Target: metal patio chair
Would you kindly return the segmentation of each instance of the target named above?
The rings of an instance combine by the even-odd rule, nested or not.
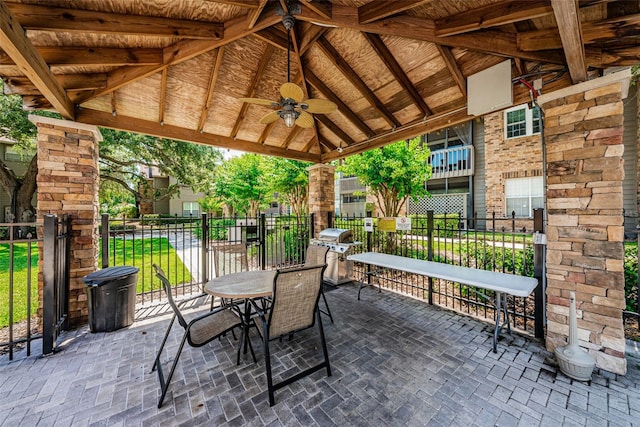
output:
[[[269,400],[270,407],[275,403],[274,392],[279,389],[292,383],[321,369],[326,368],[327,376],[331,376],[331,371],[325,337],[318,305],[322,283],[322,276],[327,264],[311,266],[306,266],[278,271],[274,280],[274,288],[271,307],[266,313],[257,304],[253,304],[261,321],[257,329],[263,341]],[[299,372],[279,382],[274,384],[272,376],[270,341],[315,326],[317,320],[318,329],[324,358],[322,362]]]
[[[312,245],[308,245],[306,250],[305,261],[304,266],[326,264],[326,260],[328,252],[330,248],[328,246]],[[321,290],[321,296],[325,306],[326,311],[319,309],[323,314],[328,315],[332,323],[334,322],[331,311],[326,298],[323,287],[322,285]]]
[[[192,347],[200,347],[241,325],[240,317],[230,310],[236,306],[221,307],[203,314],[185,317],[181,311],[179,305],[173,298],[171,292],[171,285],[164,272],[158,265],[152,264],[156,275],[162,283],[164,290],[174,314],[169,324],[160,347],[158,351],[152,368],[152,372],[157,369],[161,390],[161,395],[157,406],[161,407],[185,343],[187,343]],[[173,361],[169,375],[165,378],[160,358],[176,318],[179,324],[185,331]]]

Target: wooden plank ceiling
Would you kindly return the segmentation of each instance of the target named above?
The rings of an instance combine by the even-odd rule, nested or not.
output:
[[[529,85],[542,83],[542,94],[601,75],[607,68],[637,65],[640,61],[640,15],[639,0],[396,0],[171,0],[9,0],[0,2],[0,71],[5,93],[22,95],[25,109],[56,109],[63,117],[81,122],[245,151],[318,162],[325,162],[472,119],[466,112],[466,77],[511,58],[515,103],[530,101]],[[273,110],[268,106],[243,103],[239,98],[252,97],[279,101],[279,88],[288,79],[288,61],[291,81],[302,86],[304,97],[331,100],[339,109],[329,114],[315,114],[312,128],[286,127],[282,119],[266,125],[259,120]],[[294,15],[295,23],[288,35],[282,21],[282,9]]]

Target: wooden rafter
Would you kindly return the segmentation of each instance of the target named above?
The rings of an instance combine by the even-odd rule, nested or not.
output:
[[[354,140],[339,127],[334,123],[330,119],[324,115],[316,115],[315,117],[317,121],[318,121],[326,127],[347,145],[351,145],[355,144]]]
[[[62,86],[52,73],[45,61],[25,35],[25,31],[10,11],[5,2],[0,2],[0,47],[7,53],[20,69],[64,118],[73,119],[75,115],[74,106]]]
[[[331,11],[332,7],[332,3],[325,1],[299,0],[303,7],[306,7],[314,11],[314,12],[327,19],[331,19],[332,16]]]
[[[554,13],[548,0],[530,0],[526,1],[518,0],[512,0],[500,4],[500,8],[493,5],[489,5],[435,21],[436,29],[435,34],[438,36],[448,36],[498,26],[549,15]]]
[[[217,3],[221,3],[230,5],[243,7],[255,9],[261,7],[259,6],[262,1],[254,0],[205,0],[208,1],[214,1]]]
[[[318,139],[318,143],[319,143],[321,147],[325,147],[326,149],[326,151],[332,151],[337,149],[339,147],[322,137]],[[322,148],[321,151],[322,153]]]
[[[220,69],[222,62],[224,51],[224,46],[221,46],[217,52],[215,64],[211,73],[208,85],[207,95],[200,117],[198,124],[198,130],[202,132],[208,115],[210,106],[213,98],[213,95],[218,78]]]
[[[291,143],[299,135],[302,130],[302,128],[298,126],[294,126],[290,131],[283,143],[281,145],[282,148],[288,148]]]
[[[304,32],[300,41],[300,55],[304,55],[313,45],[316,41],[325,35],[329,28],[315,25],[311,25]]]
[[[33,30],[56,31],[66,31],[83,33],[87,32],[109,34],[144,35],[148,36],[215,40],[223,38],[224,32],[223,24],[157,17],[101,12],[87,10],[35,5],[31,4],[7,3],[8,7],[24,28]]]
[[[269,135],[278,122],[277,120],[266,125],[263,130],[260,136],[256,142],[258,144],[264,144]]]
[[[426,103],[393,55],[389,50],[379,35],[368,33],[364,33],[369,43],[389,70],[394,76],[397,81],[411,97],[414,103],[420,110],[422,115],[425,116],[432,114],[432,113]]]
[[[246,97],[254,97],[257,86],[274,51],[274,47],[271,45],[267,45],[265,50],[261,57],[258,67],[248,88],[246,95]],[[249,107],[250,103],[243,103],[231,133],[230,137],[235,138],[245,117]]]
[[[98,73],[94,74],[69,74],[55,76],[66,91],[73,90],[90,90],[105,87],[107,82],[107,77],[105,73]],[[40,91],[36,87],[27,77],[21,76],[5,77],[4,90],[5,94],[32,95],[41,95]]]
[[[364,24],[379,20],[387,17],[413,8],[425,3],[430,2],[434,0],[395,0],[393,1],[379,1],[366,4],[358,8],[358,12],[359,22]]]
[[[247,18],[247,29],[251,30],[256,24],[260,16],[264,9],[267,4],[267,0],[260,0],[258,5],[255,10],[252,11],[248,13]]]
[[[337,96],[314,74],[308,69],[306,75],[308,83],[329,100],[335,103],[338,107],[338,111],[356,126],[365,136],[369,137],[375,135],[374,131],[358,116]]]
[[[259,145],[254,142],[222,136],[166,124],[162,126],[157,122],[122,116],[114,117],[110,113],[84,108],[77,113],[77,121],[103,127],[134,132],[165,138],[200,143],[208,145],[254,153],[262,154],[313,162],[318,163],[320,159],[319,155],[288,150],[278,147],[266,145]]]
[[[251,29],[247,29],[245,19],[238,20],[225,28],[225,36],[222,40],[212,41],[192,40],[182,41],[168,47],[163,50],[163,64],[151,66],[129,67],[122,67],[110,72],[108,79],[108,86],[101,90],[91,91],[83,96],[79,101],[81,102],[107,93],[138,80],[154,74],[169,66],[177,64],[188,60],[194,57],[237,40],[276,23],[280,21],[280,17],[274,15],[270,15],[259,21]]]
[[[317,137],[313,137],[305,144],[301,151],[304,152],[309,152],[313,146],[314,145],[318,142],[319,138]]]
[[[466,80],[464,76],[457,65],[455,58],[449,47],[437,45],[436,46],[443,60],[456,84],[460,90],[465,100],[467,97]]]
[[[516,34],[507,33],[495,30],[485,30],[477,31],[472,34],[466,34],[441,37],[435,35],[435,23],[431,20],[404,15],[385,19],[380,22],[375,22],[367,24],[361,24],[350,18],[355,13],[353,8],[343,6],[333,5],[333,20],[328,20],[303,8],[302,12],[296,19],[336,26],[363,32],[414,39],[456,48],[460,48],[502,56],[520,58],[533,61],[558,64],[564,64],[564,57],[561,52],[552,51],[538,52],[528,52],[520,50],[516,44]]]
[[[167,85],[168,71],[168,67],[162,70],[161,76],[160,91],[159,114],[158,120],[161,125],[164,125],[165,117],[166,101]]]
[[[577,0],[551,0],[554,14],[557,22],[568,67],[573,83],[579,83],[587,80],[587,70],[584,45],[583,41]]]
[[[77,47],[35,47],[40,55],[49,66],[62,65],[80,66],[87,65],[110,66],[141,65],[154,65],[162,63],[162,50],[158,49],[144,48],[99,48]],[[11,65],[14,63],[9,56],[0,52],[0,65]]]
[[[328,41],[321,39],[316,43],[327,57],[341,72],[353,85],[379,114],[393,127],[400,126],[400,123],[389,110],[378,98],[368,86],[357,74],[346,61]]]
[[[273,26],[260,31],[253,34],[253,37],[257,38],[266,43],[268,43],[279,49],[286,51],[287,47],[287,39],[286,32],[278,30],[277,26]]]
[[[295,24],[290,30],[290,35],[291,43],[296,62],[298,63],[298,70],[296,78],[296,82],[301,86],[306,99],[310,99],[310,96],[305,75],[305,69],[302,56],[300,53],[299,42],[297,35]],[[313,130],[316,138],[318,137],[318,130],[314,120]]]

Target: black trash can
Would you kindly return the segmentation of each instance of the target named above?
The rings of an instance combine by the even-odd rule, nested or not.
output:
[[[89,324],[91,332],[108,332],[129,326],[133,323],[135,314],[136,290],[137,277],[139,268],[130,266],[116,266],[102,269],[89,274],[83,279],[87,286]]]

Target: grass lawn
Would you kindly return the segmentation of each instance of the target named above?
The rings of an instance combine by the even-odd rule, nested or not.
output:
[[[159,289],[161,285],[152,272],[151,264],[156,263],[168,272],[173,281],[182,282],[187,282],[191,280],[191,274],[179,258],[166,237],[153,239],[119,240],[115,242],[116,259],[111,261],[111,265],[131,265],[140,268],[140,272],[138,276],[137,293],[154,289]],[[26,243],[16,243],[13,248],[14,254],[13,293],[13,323],[27,319],[28,262],[31,264],[31,314],[36,314],[38,307],[38,285],[37,281],[38,267],[38,248],[36,243],[31,244],[31,256],[28,255],[29,249]],[[9,269],[10,249],[9,244],[0,244],[0,329],[9,325],[9,288],[10,274]],[[113,258],[114,249],[112,245],[109,252]]]

